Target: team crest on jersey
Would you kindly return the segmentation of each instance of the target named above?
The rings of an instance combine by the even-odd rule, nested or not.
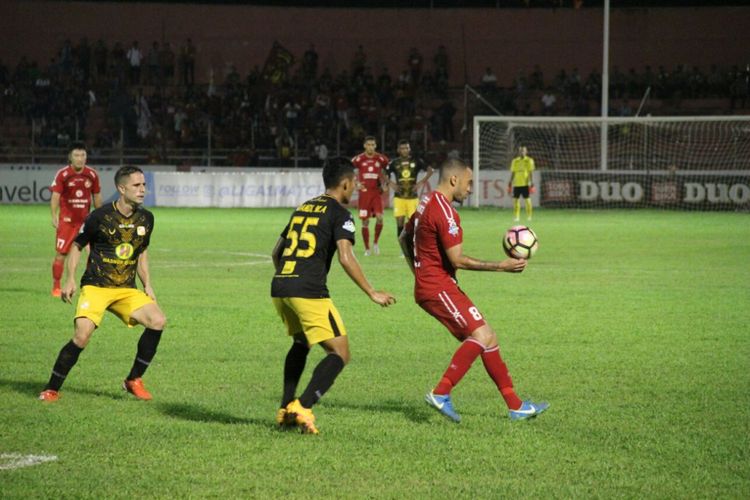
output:
[[[459,232],[459,228],[455,222],[452,218],[449,222],[449,226],[448,231],[451,236],[457,236]]]
[[[144,236],[146,233],[146,228],[143,226],[137,226],[136,232],[138,236]]]
[[[90,188],[92,184],[91,181],[87,180],[86,180],[84,184],[87,189],[89,189]]]
[[[118,258],[122,260],[126,260],[132,257],[134,250],[133,246],[129,243],[122,243],[116,247],[115,253]]]
[[[354,222],[350,219],[345,222],[342,227],[346,230],[351,232],[353,233],[356,231]]]

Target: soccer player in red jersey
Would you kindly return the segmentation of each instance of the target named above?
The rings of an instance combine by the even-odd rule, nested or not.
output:
[[[359,216],[362,221],[362,233],[366,256],[370,256],[369,219],[374,216],[376,220],[372,251],[376,256],[379,252],[378,242],[383,226],[383,218],[382,187],[387,183],[383,172],[389,163],[389,157],[376,152],[377,144],[375,137],[367,136],[363,144],[365,151],[352,159],[352,163],[357,170],[359,186],[358,199]]]
[[[68,155],[69,165],[57,171],[51,186],[52,193],[50,203],[52,226],[56,228],[56,253],[52,267],[53,282],[52,295],[59,298],[61,294],[61,288],[60,284],[63,273],[65,257],[69,252],[74,239],[78,234],[81,226],[89,213],[93,196],[94,207],[99,208],[102,204],[99,176],[96,171],[86,165],[87,155],[85,144],[77,142],[70,146]]]
[[[460,416],[453,407],[450,394],[477,358],[481,357],[484,367],[506,402],[511,420],[530,419],[543,412],[549,404],[522,400],[516,395],[509,372],[500,355],[496,334],[470,299],[456,284],[457,269],[520,273],[526,268],[527,260],[508,258],[502,261],[482,261],[464,254],[462,247],[463,235],[460,218],[451,203],[464,201],[472,191],[472,169],[461,159],[449,159],[441,165],[437,189],[421,200],[416,212],[410,219],[399,238],[406,260],[415,276],[415,301],[449,330],[461,343],[439,383],[425,396],[426,402],[455,422],[460,422]]]

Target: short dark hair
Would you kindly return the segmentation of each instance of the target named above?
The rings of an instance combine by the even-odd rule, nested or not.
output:
[[[80,141],[76,141],[69,144],[68,151],[69,155],[72,151],[77,150],[82,150],[86,151],[86,146],[84,142]]]
[[[397,146],[399,147],[403,145],[410,145],[410,141],[406,139],[401,139],[400,141],[399,139]]]
[[[439,172],[439,181],[442,181],[453,175],[457,170],[469,168],[469,166],[463,159],[457,158],[451,158],[446,160],[440,165]]]
[[[369,135],[365,137],[363,143],[369,141],[373,141],[377,142],[377,140],[375,136]]]
[[[142,169],[134,165],[124,165],[118,169],[115,175],[115,185],[117,186],[121,185],[123,179],[129,176],[134,173],[143,173]]]
[[[341,158],[334,158],[325,165],[323,169],[323,175],[324,185],[327,190],[338,186],[345,177],[354,176],[354,167],[349,160]]]

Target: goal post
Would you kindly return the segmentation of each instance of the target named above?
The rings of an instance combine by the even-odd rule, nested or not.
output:
[[[610,208],[650,207],[695,210],[748,210],[750,206],[750,116],[648,117],[542,117],[476,116],[473,123],[473,163],[475,183],[472,205],[512,206],[505,189],[510,176],[509,166],[519,147],[526,146],[536,165],[535,184],[538,188],[532,199],[538,207]],[[606,121],[606,159],[602,155],[602,125]]]

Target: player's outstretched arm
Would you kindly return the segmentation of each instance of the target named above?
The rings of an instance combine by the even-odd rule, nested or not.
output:
[[[462,244],[458,244],[446,249],[446,253],[453,266],[458,269],[481,271],[510,272],[522,272],[527,265],[527,261],[523,259],[508,258],[502,261],[482,261],[466,255],[462,251]]]
[[[76,291],[76,271],[82,251],[77,243],[73,243],[68,254],[66,262],[67,278],[64,285],[61,289],[61,299],[65,302],[72,303],[72,298]]]
[[[352,250],[352,241],[345,239],[341,239],[337,241],[338,257],[340,263],[348,275],[370,298],[374,302],[384,307],[388,306],[395,303],[396,299],[389,292],[375,290],[366,278]]]

